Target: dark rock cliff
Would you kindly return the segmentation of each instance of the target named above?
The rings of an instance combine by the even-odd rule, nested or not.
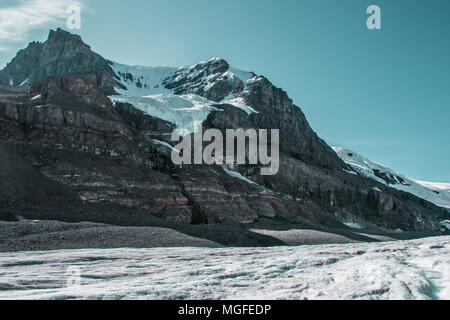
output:
[[[440,230],[440,220],[443,216],[443,210],[410,194],[392,189],[374,181],[351,173],[347,165],[340,160],[332,149],[313,132],[300,109],[294,105],[285,92],[275,87],[265,77],[256,77],[248,82],[246,91],[242,94],[247,104],[257,111],[249,116],[244,112],[232,106],[223,105],[219,107],[226,112],[213,112],[204,124],[205,128],[218,128],[223,130],[235,128],[271,128],[280,130],[280,144],[281,160],[279,173],[274,176],[259,176],[259,169],[252,166],[241,166],[237,169],[241,174],[266,187],[291,196],[306,207],[305,211],[312,215],[316,212],[327,212],[342,221],[363,220],[391,229],[416,230]],[[379,188],[382,192],[375,191],[374,187]]]

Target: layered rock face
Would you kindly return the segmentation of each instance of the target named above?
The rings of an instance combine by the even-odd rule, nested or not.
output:
[[[203,165],[175,167],[170,160],[171,148],[165,144],[176,125],[155,117],[128,103],[112,103],[108,97],[114,90],[114,75],[106,60],[92,52],[78,37],[59,30],[51,32],[45,44],[33,43],[18,55],[0,74],[0,82],[19,84],[28,78],[33,85],[29,88],[0,86],[0,138],[3,150],[9,150],[23,165],[14,167],[12,159],[5,162],[2,176],[9,180],[16,174],[21,177],[23,172],[32,180],[26,189],[25,177],[18,182],[17,189],[0,186],[6,190],[0,204],[0,212],[34,216],[32,209],[49,208],[39,218],[54,217],[55,212],[80,213],[73,207],[83,206],[83,220],[102,221],[115,221],[119,215],[121,224],[132,220],[141,222],[154,217],[174,224],[217,225],[230,226],[234,229],[260,222],[281,226],[346,228],[341,222],[364,220],[390,229],[439,231],[445,212],[433,205],[412,195],[388,187],[355,174],[311,128],[304,115],[283,90],[276,88],[268,79],[249,73],[239,77],[223,59],[213,59],[191,67],[180,68],[161,82],[164,87],[175,95],[190,94],[208,98],[218,111],[211,112],[204,123],[204,128],[233,129],[280,129],[281,172],[274,176],[260,176],[260,166],[234,166],[230,168]],[[53,199],[60,199],[56,207],[37,195],[41,178]],[[254,112],[250,113],[229,103],[230,96],[246,104]],[[25,199],[12,197],[14,190],[23,190]],[[125,217],[117,211],[133,213]],[[160,83],[151,83],[153,89]],[[202,232],[210,233],[206,227]]]
[[[88,79],[77,76],[55,76],[33,86],[30,93],[14,94],[5,93],[0,100],[0,135],[5,147],[21,159],[26,170],[20,169],[12,162],[1,159],[5,174],[4,178],[15,191],[5,191],[5,196],[1,202],[2,212],[14,212],[20,215],[33,217],[35,207],[47,207],[52,212],[56,210],[48,200],[53,191],[58,191],[53,198],[59,199],[57,209],[61,211],[61,202],[66,200],[71,206],[82,205],[88,210],[104,212],[105,221],[115,221],[104,211],[131,209],[144,216],[154,216],[170,222],[185,224],[220,224],[226,221],[245,224],[254,222],[260,217],[275,217],[283,214],[295,220],[296,216],[291,213],[296,209],[299,217],[303,216],[292,197],[283,196],[259,186],[254,186],[226,174],[223,168],[206,166],[177,168],[173,167],[167,147],[157,145],[147,136],[134,128],[159,132],[159,128],[167,125],[154,119],[147,121],[150,117],[139,118],[139,113],[130,106],[121,106],[120,111],[138,115],[127,119],[117,112],[111,102],[95,84]],[[30,182],[16,185],[13,176],[19,176]],[[134,119],[143,120],[133,125],[128,124]],[[62,209],[71,212],[73,208],[62,205]],[[14,193],[22,194],[21,198],[12,197]],[[314,221],[314,216],[301,218]],[[42,198],[41,189],[48,196]]]
[[[417,230],[440,229],[443,211],[429,203],[412,195],[389,188],[384,185],[357,175],[339,159],[334,151],[313,132],[300,109],[294,105],[285,92],[275,87],[265,77],[255,77],[247,82],[247,88],[241,95],[249,106],[259,112],[247,116],[243,111],[227,105],[222,105],[223,112],[212,112],[205,124],[205,128],[218,128],[223,130],[235,128],[268,128],[280,130],[280,142],[281,160],[279,173],[274,176],[259,176],[259,169],[252,166],[241,166],[237,168],[241,174],[266,187],[291,196],[306,207],[306,211],[312,215],[316,212],[327,212],[342,221],[367,221],[390,229]]]
[[[104,153],[130,153],[132,147],[127,143],[134,138],[133,132],[123,124],[121,119],[114,109],[112,104],[98,87],[88,79],[75,76],[59,77],[49,77],[45,82],[33,86],[30,94],[17,96],[16,101],[5,101],[0,108],[0,113],[4,122],[0,130],[3,138],[16,139],[20,137],[28,142],[34,142],[65,145],[71,145],[92,150],[100,150]]]
[[[111,102],[95,84],[88,79],[76,76],[49,77],[45,82],[33,86],[30,94],[3,97],[0,101],[0,134],[3,141],[20,152],[41,175],[66,187],[79,202],[99,203],[103,202],[120,205],[150,208],[152,201],[166,202],[173,192],[175,198],[181,195],[169,177],[159,177],[158,169],[171,171],[169,159],[158,156],[156,149],[149,139],[129,126],[116,111]],[[164,183],[163,187],[156,185],[160,179]],[[152,206],[153,211],[158,211],[158,207]],[[40,181],[34,181],[32,185],[38,185]]]
[[[173,124],[169,122],[165,121],[149,115],[135,108],[131,104],[125,103],[116,102],[115,105],[117,112],[134,128],[140,131],[146,135],[154,139],[160,140],[166,142],[170,142],[170,137],[175,128]]]

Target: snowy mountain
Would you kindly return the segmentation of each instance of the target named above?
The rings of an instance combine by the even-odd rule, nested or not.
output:
[[[243,110],[249,114],[256,111],[247,105],[246,105],[241,95],[245,92],[247,82],[256,77],[254,74],[231,67],[225,60],[218,58],[213,58],[188,67],[173,68],[169,67],[157,67],[129,66],[113,62],[111,67],[119,78],[115,91],[120,95],[109,96],[115,102],[128,103],[147,114],[174,124],[177,129],[183,129],[192,133],[195,129],[193,126],[194,122],[204,122],[212,111],[219,111],[213,105],[227,104]]]
[[[437,183],[420,181],[409,178],[402,174],[400,174],[389,168],[381,164],[374,162],[369,159],[354,152],[346,149],[336,147],[333,148],[340,158],[351,167],[353,171],[362,176],[367,177],[399,190],[405,191],[415,195],[423,199],[445,208],[450,209],[450,183]]]
[[[302,111],[283,89],[277,87],[266,77],[235,68],[223,59],[215,58],[180,68],[129,66],[112,61],[95,53],[80,37],[60,29],[51,32],[44,43],[33,43],[18,53],[0,73],[0,151],[3,161],[0,171],[0,215],[12,219],[17,216],[33,219],[79,220],[134,225],[149,224],[152,219],[160,219],[161,224],[171,223],[197,236],[208,237],[226,245],[277,245],[281,243],[268,236],[255,235],[242,231],[256,225],[265,229],[279,227],[343,228],[352,233],[343,223],[366,222],[386,229],[438,233],[442,232],[442,222],[447,220],[447,211],[410,194],[381,185],[355,174],[343,172],[349,168],[328,145],[314,132]],[[195,121],[203,122],[203,129],[216,129],[224,133],[229,129],[278,129],[280,134],[280,154],[279,173],[274,176],[260,176],[262,165],[231,165],[226,172],[222,166],[175,166],[167,151],[171,133],[176,127],[193,133]],[[399,174],[391,178],[386,174],[383,181],[403,183]],[[210,232],[209,225],[217,226],[217,232]]]

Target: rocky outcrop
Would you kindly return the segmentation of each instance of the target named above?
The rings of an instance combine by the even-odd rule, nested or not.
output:
[[[115,107],[117,111],[127,122],[130,125],[135,129],[140,131],[146,135],[154,139],[160,140],[166,142],[170,142],[170,137],[175,128],[174,124],[151,116],[137,109],[132,105],[128,103],[115,102]]]
[[[163,85],[169,90],[173,90],[175,94],[184,94],[193,93],[204,97],[211,101],[218,102],[224,100],[227,96],[241,93],[245,87],[244,82],[231,72],[229,72],[230,66],[225,60],[217,58],[212,59],[198,64],[194,66],[181,68],[168,78],[163,81]]]
[[[50,31],[47,41],[43,43],[33,42],[25,49],[20,51],[17,55],[0,73],[0,83],[10,85],[17,85],[32,84],[44,81],[48,76],[75,74],[85,76],[102,88],[105,93],[109,95],[114,93],[115,79],[115,75],[109,64],[109,62],[91,50],[91,48],[83,42],[79,36],[58,29]]]
[[[31,83],[31,75],[33,71],[39,63],[41,54],[43,50],[44,44],[39,42],[31,42],[28,47],[24,49],[19,51],[16,56],[0,73],[0,83],[7,85],[23,85]]]
[[[136,154],[137,149],[128,143],[141,134],[131,131],[123,122],[115,110],[110,100],[106,98],[101,90],[92,82],[85,78],[74,76],[62,77],[58,76],[49,78],[45,82],[33,86],[31,94],[18,96],[17,101],[0,101],[0,116],[2,123],[0,130],[3,139],[7,138],[23,141],[75,147],[82,149],[96,150],[96,152],[114,154]]]
[[[77,202],[91,204],[104,204],[117,209],[121,207],[134,208],[153,214],[163,211],[167,212],[167,219],[179,222],[189,223],[191,218],[188,200],[183,198],[180,187],[171,179],[170,172],[172,167],[168,158],[159,154],[151,139],[129,126],[116,111],[112,103],[95,84],[86,78],[76,76],[50,77],[45,82],[34,85],[30,94],[4,97],[0,100],[0,134],[1,140],[19,153],[36,172],[30,179],[29,188],[39,195],[39,182],[45,185],[45,181],[51,181],[56,185],[64,186]],[[20,174],[11,163],[2,163],[10,175],[9,184],[14,185],[13,175]],[[2,201],[0,207],[12,205]],[[169,217],[171,211],[175,212],[173,220]],[[14,202],[14,206],[20,206],[22,201]],[[169,172],[164,175],[161,171]]]

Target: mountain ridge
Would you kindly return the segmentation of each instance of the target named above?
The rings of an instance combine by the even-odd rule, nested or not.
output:
[[[380,163],[374,162],[367,158],[351,150],[337,147],[333,148],[340,158],[354,169],[359,174],[393,187],[413,194],[425,200],[432,202],[441,207],[450,209],[450,183],[438,183],[415,180],[397,172]]]
[[[0,93],[0,138],[15,148],[41,174],[69,190],[74,199],[86,206],[87,218],[91,209],[104,214],[103,220],[113,219],[109,213],[122,208],[138,213],[146,219],[156,218],[178,224],[203,225],[205,235],[211,225],[231,225],[237,230],[257,224],[261,227],[333,228],[352,232],[341,223],[362,220],[386,229],[440,233],[445,215],[443,210],[410,194],[347,172],[349,168],[326,143],[314,132],[300,108],[296,106],[285,91],[276,87],[265,77],[233,68],[225,60],[218,58],[203,61],[192,66],[175,69],[132,67],[118,64],[97,55],[76,36],[61,30],[50,32],[52,47],[58,67],[48,67],[50,59],[36,65],[30,70],[23,51],[0,74],[0,80],[9,82],[10,71],[25,66],[28,75],[49,75],[45,79],[33,82],[30,93]],[[167,149],[171,130],[191,124],[195,119],[200,119],[205,129],[214,128],[221,130],[241,128],[280,129],[280,170],[278,176],[259,176],[260,166],[243,165],[221,166],[192,166],[174,167]],[[33,216],[26,208],[18,210],[24,215]],[[76,52],[81,52],[81,58],[73,59]],[[11,208],[0,202],[6,212]],[[374,191],[374,186],[384,192]],[[23,203],[14,203],[19,208]]]

